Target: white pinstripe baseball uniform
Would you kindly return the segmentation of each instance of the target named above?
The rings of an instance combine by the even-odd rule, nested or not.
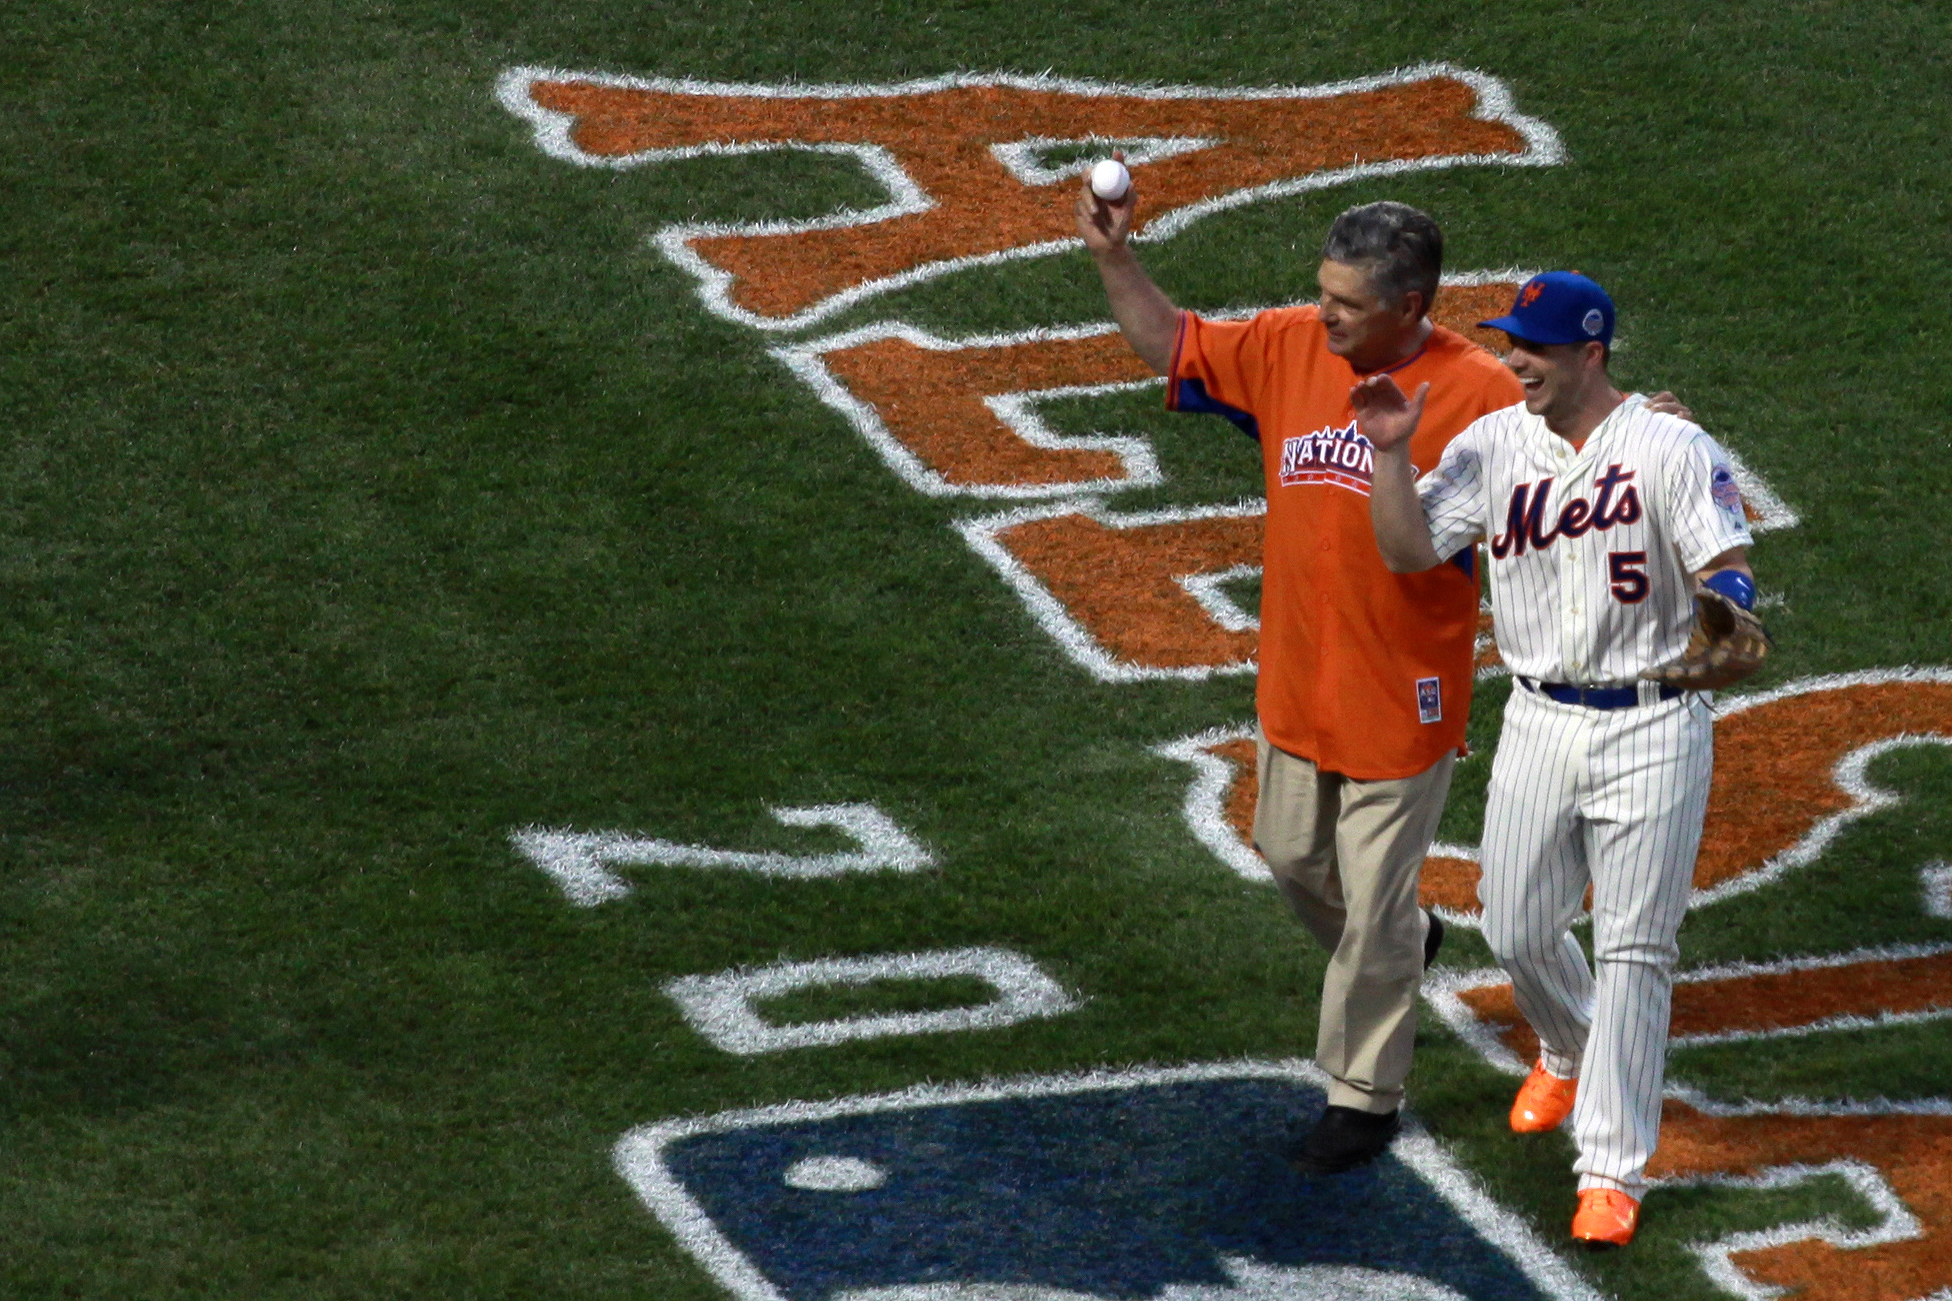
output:
[[[1518,1005],[1540,1037],[1547,1070],[1582,1079],[1571,1119],[1581,1187],[1616,1187],[1638,1198],[1657,1135],[1678,928],[1685,912],[1712,772],[1712,722],[1706,698],[1637,680],[1642,671],[1681,657],[1694,623],[1694,574],[1719,554],[1751,543],[1729,459],[1708,435],[1690,422],[1650,412],[1635,394],[1610,413],[1577,452],[1521,404],[1481,417],[1459,435],[1417,487],[1436,553],[1446,559],[1482,538],[1487,544],[1495,636],[1516,679],[1493,765],[1481,858],[1484,935],[1512,979]],[[1589,881],[1593,888],[1595,975],[1570,931]]]

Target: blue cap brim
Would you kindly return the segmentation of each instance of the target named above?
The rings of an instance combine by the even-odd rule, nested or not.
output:
[[[1587,341],[1582,337],[1569,337],[1561,338],[1541,337],[1537,332],[1529,332],[1513,314],[1478,322],[1479,328],[1495,329],[1500,330],[1524,341],[1548,346]]]

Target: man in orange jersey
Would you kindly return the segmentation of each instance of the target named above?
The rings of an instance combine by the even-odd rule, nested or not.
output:
[[[1431,390],[1411,456],[1417,468],[1433,467],[1450,439],[1476,418],[1522,400],[1519,384],[1494,356],[1427,317],[1439,283],[1443,237],[1435,222],[1413,207],[1384,201],[1353,208],[1337,217],[1323,247],[1317,304],[1264,311],[1246,321],[1209,321],[1178,309],[1145,273],[1128,245],[1137,187],[1110,204],[1086,187],[1076,206],[1077,223],[1128,345],[1167,380],[1170,409],[1224,413],[1261,443],[1267,494],[1258,684],[1259,792],[1253,838],[1295,914],[1332,954],[1324,981],[1316,1057],[1332,1079],[1325,1113],[1288,1151],[1290,1162],[1308,1173],[1335,1173],[1373,1160],[1394,1137],[1412,1052],[1420,978],[1442,939],[1442,923],[1417,903],[1418,879],[1465,735],[1480,596],[1470,557],[1417,575],[1393,575],[1381,561],[1368,519],[1372,451],[1357,429],[1349,392],[1368,375],[1391,374],[1408,390],[1427,381]]]

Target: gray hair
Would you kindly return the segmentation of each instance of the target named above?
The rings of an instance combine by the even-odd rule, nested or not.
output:
[[[1324,242],[1321,259],[1359,267],[1366,271],[1374,287],[1387,301],[1400,304],[1411,291],[1420,292],[1426,313],[1436,297],[1441,271],[1444,236],[1436,222],[1422,211],[1398,202],[1382,201],[1349,208],[1335,219]]]

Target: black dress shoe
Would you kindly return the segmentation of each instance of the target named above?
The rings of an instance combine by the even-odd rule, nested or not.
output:
[[[1445,934],[1445,925],[1432,910],[1426,913],[1428,924],[1423,951],[1424,966],[1426,970],[1431,966],[1442,945]]]
[[[1385,1150],[1400,1128],[1399,1111],[1378,1114],[1330,1104],[1311,1130],[1297,1141],[1291,1141],[1283,1154],[1289,1165],[1301,1174],[1320,1175],[1340,1173],[1368,1163]]]

